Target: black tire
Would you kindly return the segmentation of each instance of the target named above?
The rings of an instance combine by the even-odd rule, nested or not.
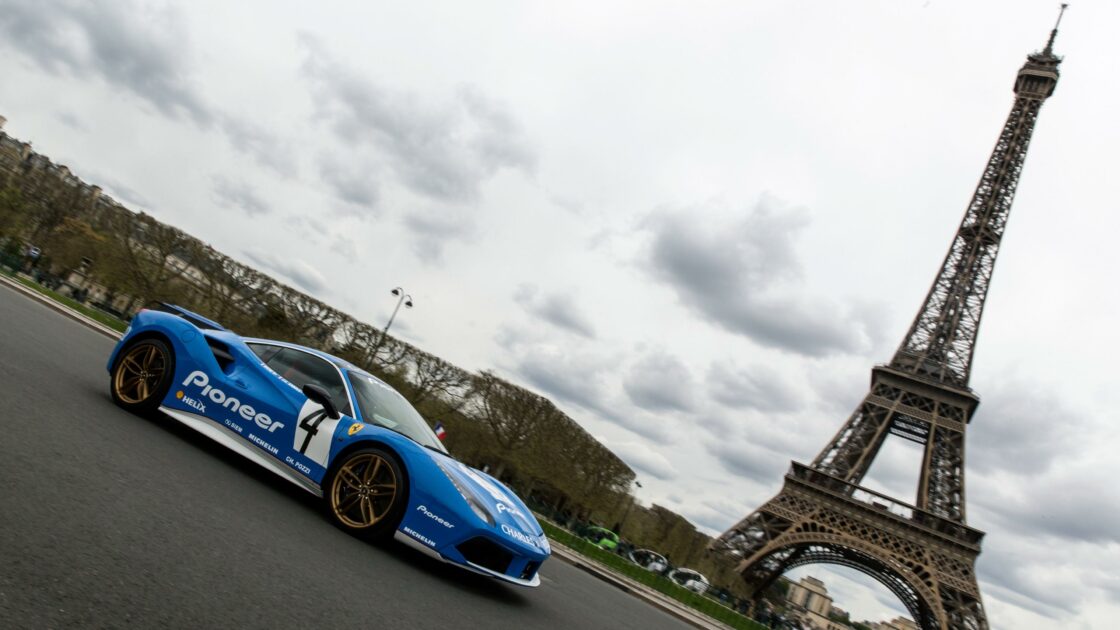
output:
[[[173,352],[164,341],[156,338],[145,338],[132,343],[121,350],[114,361],[110,374],[110,391],[113,401],[119,406],[131,412],[143,415],[151,415],[155,413],[170,389],[174,375],[175,361]]]
[[[408,500],[408,477],[395,454],[381,448],[371,446],[359,449],[346,454],[334,464],[326,476],[323,486],[323,505],[328,517],[339,528],[360,538],[371,540],[382,540],[391,536],[400,522]]]

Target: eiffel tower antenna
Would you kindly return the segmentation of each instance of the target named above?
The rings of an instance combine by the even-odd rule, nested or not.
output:
[[[988,630],[988,626],[974,569],[984,532],[966,526],[964,435],[980,400],[968,387],[976,339],[994,265],[1040,108],[1056,87],[1061,59],[1052,52],[1057,23],[1043,51],[1031,54],[1016,76],[1013,104],[950,248],[918,314],[889,364],[873,367],[869,394],[810,465],[793,462],[779,493],[712,543],[712,549],[738,558],[738,570],[755,599],[784,572],[805,564],[832,563],[860,570],[882,583],[902,601],[921,630]],[[859,485],[889,434],[921,444],[923,452],[917,495],[913,505]]]
[[[1049,39],[1043,53],[1050,55],[1052,53],[1052,49],[1058,30],[1060,23],[1065,11],[1069,7],[1068,3],[1061,4],[1060,12],[1054,27],[1051,32]]]

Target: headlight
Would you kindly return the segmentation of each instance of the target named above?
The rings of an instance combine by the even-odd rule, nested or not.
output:
[[[480,518],[492,526],[495,526],[495,521],[492,515],[475,499],[464,494],[460,487],[460,492],[464,497],[474,513]]]
[[[432,459],[449,480],[459,492],[465,501],[477,516],[491,526],[496,524],[494,517],[484,506],[480,500],[458,480],[454,474],[447,468],[443,462],[433,457]]]

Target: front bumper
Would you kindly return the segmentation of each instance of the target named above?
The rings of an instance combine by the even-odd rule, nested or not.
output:
[[[394,534],[394,539],[425,554],[442,562],[453,564],[477,573],[526,587],[534,587],[539,586],[540,582],[539,570],[533,569],[531,577],[527,578],[516,577],[484,567],[478,564],[465,560],[461,561],[449,558],[401,531],[397,530]],[[536,567],[539,569],[539,562]]]

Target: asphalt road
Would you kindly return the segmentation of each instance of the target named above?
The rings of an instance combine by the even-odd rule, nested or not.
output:
[[[555,558],[544,564],[540,588],[523,589],[441,564],[399,544],[370,545],[336,530],[320,513],[316,498],[167,418],[152,421],[126,413],[110,402],[105,362],[114,342],[7,288],[0,285],[0,626],[7,628],[133,627],[248,628],[599,628],[648,630],[689,626]]]

